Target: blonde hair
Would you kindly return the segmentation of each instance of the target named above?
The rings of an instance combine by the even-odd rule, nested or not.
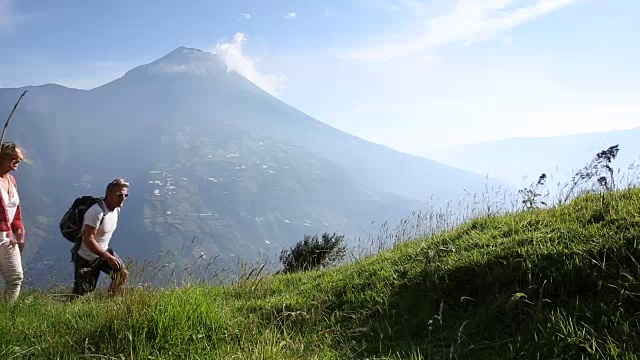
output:
[[[123,178],[116,178],[107,185],[106,189],[105,194],[108,194],[111,190],[113,188],[117,186],[120,187],[129,188],[129,183]]]
[[[12,158],[17,155],[20,154],[19,158],[21,161],[28,162],[26,158],[24,149],[19,145],[13,142],[5,142],[0,145],[0,158],[4,159],[6,157],[10,157]]]

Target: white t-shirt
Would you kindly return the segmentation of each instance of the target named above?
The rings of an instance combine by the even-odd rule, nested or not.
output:
[[[103,214],[103,210],[99,203],[96,203],[85,212],[83,224],[98,228],[94,239],[103,250],[107,249],[113,233],[116,230],[119,212],[119,208]],[[87,247],[83,240],[77,254],[90,261],[96,260],[99,256],[94,253]],[[102,224],[99,223],[102,218]]]
[[[13,197],[10,198],[8,193],[3,187],[1,192],[4,203],[6,208],[8,224],[12,223],[16,213],[19,202],[19,197],[15,187],[13,183],[9,182],[9,186],[13,189],[12,193]],[[0,232],[0,241],[9,240],[9,232]]]

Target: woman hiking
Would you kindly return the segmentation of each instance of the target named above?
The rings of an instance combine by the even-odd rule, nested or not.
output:
[[[18,298],[23,280],[23,272],[21,254],[24,244],[25,229],[22,220],[21,206],[16,181],[11,172],[16,171],[20,162],[24,160],[23,150],[17,144],[10,142],[0,144],[0,264],[0,269],[5,285],[3,297],[10,302],[14,302]]]

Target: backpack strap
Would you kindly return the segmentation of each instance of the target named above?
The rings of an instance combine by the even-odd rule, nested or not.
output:
[[[102,210],[102,216],[98,225],[98,227],[100,227],[102,223],[102,221],[105,215],[108,211],[107,206],[106,208],[106,203],[104,202],[104,198],[99,198],[97,202],[97,203],[100,207]]]

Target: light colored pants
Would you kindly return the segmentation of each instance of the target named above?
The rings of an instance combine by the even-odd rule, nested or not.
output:
[[[9,240],[3,237],[0,237],[0,271],[4,280],[5,287],[3,297],[10,302],[15,301],[19,295],[23,279],[23,271],[20,251],[18,245],[11,245]]]

